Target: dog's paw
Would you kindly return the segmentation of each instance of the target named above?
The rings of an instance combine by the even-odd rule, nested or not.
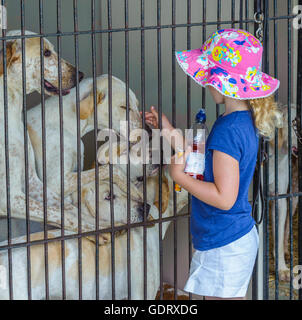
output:
[[[98,245],[100,246],[109,244],[111,241],[111,234],[109,233],[103,233],[99,235],[98,241]],[[95,244],[96,244],[96,237],[94,236],[87,236],[86,239],[87,239]]]

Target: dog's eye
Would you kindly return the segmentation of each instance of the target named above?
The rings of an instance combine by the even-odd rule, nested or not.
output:
[[[123,109],[126,110],[127,110],[127,107],[123,105],[119,107]],[[129,111],[131,111],[132,110],[130,106],[129,107]]]
[[[44,56],[47,57],[51,56],[51,51],[47,49],[44,51]]]
[[[110,201],[112,197],[112,201],[113,200],[115,199],[115,195],[113,193],[113,195],[109,193],[105,198],[105,200],[106,200]]]

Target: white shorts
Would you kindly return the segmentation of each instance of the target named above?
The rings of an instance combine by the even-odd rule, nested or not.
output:
[[[210,296],[224,298],[245,297],[254,266],[259,244],[259,236],[255,225],[250,232],[238,239],[224,246],[204,251],[196,250],[193,255],[190,267],[190,275],[183,290],[196,294],[204,296]]]

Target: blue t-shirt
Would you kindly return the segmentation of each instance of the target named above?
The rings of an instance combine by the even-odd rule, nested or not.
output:
[[[240,177],[238,195],[236,201],[230,210],[223,210],[207,204],[192,195],[191,230],[193,245],[196,250],[207,250],[225,245],[238,239],[250,231],[256,222],[251,215],[251,206],[248,200],[248,194],[249,186],[252,180],[255,168],[257,157],[259,139],[258,138],[258,131],[254,124],[251,111],[249,110],[231,112],[224,116],[220,115],[215,122],[206,142],[204,181],[214,182],[213,169],[213,150],[218,150],[231,156],[239,162]]]

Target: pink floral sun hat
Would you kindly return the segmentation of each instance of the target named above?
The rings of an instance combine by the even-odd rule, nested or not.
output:
[[[261,71],[262,55],[263,49],[262,45],[258,39],[247,31],[239,29],[221,29],[212,34],[199,49],[188,50],[175,53],[178,62],[186,74],[188,75],[200,85],[204,87],[211,85],[224,95],[237,99],[249,99],[260,98],[268,96],[275,92],[279,87],[280,81]]]

